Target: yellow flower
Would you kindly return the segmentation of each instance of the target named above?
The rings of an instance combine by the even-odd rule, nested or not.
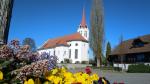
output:
[[[3,72],[0,71],[0,80],[4,79],[3,78]]]
[[[55,77],[54,81],[53,79],[54,84],[60,84],[58,83],[62,82],[62,78],[58,77]]]
[[[28,81],[24,81],[24,84],[28,84]]]
[[[69,77],[71,78],[66,78],[64,79],[65,83],[66,84],[70,83],[68,84],[70,84],[76,81],[74,77]]]
[[[86,79],[90,76],[89,75],[85,73],[81,75],[83,76],[82,77]]]
[[[91,80],[94,81],[95,80],[96,82],[99,78],[99,76],[97,74],[93,74],[91,77]]]
[[[69,78],[73,76],[74,75],[70,72],[66,72],[65,74],[64,72],[64,77],[67,78]]]
[[[34,80],[33,79],[29,79],[27,83],[28,84],[34,84]]]
[[[53,75],[57,73],[58,71],[58,69],[53,69],[52,72]]]
[[[108,83],[103,79],[102,78],[103,83],[106,84]]]
[[[66,70],[63,66],[61,69],[61,73],[65,73],[66,71]]]
[[[49,76],[45,79],[49,79],[47,80],[51,81],[56,77],[52,75],[53,76]]]
[[[45,82],[43,83],[45,84],[49,84],[49,82],[47,81]]]

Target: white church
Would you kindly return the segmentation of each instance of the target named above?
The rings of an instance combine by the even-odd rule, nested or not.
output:
[[[89,37],[89,31],[87,26],[85,16],[85,12],[83,8],[83,10],[82,19],[77,31],[77,32],[70,35],[68,35],[52,39],[48,39],[42,46],[39,50],[39,54],[44,53],[42,52],[46,52],[50,54],[50,55],[54,55],[58,57],[58,63],[64,63],[64,60],[67,59],[71,61],[71,63],[78,63],[87,62],[88,64],[89,60],[89,52],[88,54],[89,49],[89,45],[88,41]]]

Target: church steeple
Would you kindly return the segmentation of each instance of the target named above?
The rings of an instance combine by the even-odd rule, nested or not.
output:
[[[85,9],[83,7],[82,16],[82,21],[81,19],[80,27],[85,28],[87,28],[85,15]]]
[[[87,40],[89,39],[89,32],[86,22],[85,13],[85,9],[83,8],[82,14],[82,18],[81,22],[77,31],[78,32]]]

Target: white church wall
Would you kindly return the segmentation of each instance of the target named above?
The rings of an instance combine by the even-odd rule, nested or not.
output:
[[[53,48],[40,50],[38,51],[41,55],[43,52],[49,53],[50,55],[54,55],[55,52],[55,54],[58,58],[58,63],[61,63],[61,61],[64,61],[65,57],[67,59],[71,59],[72,61],[72,63],[76,63],[78,60],[81,64],[82,61],[89,61],[89,57],[88,50],[89,49],[88,44],[87,42],[77,41],[71,41],[66,43],[68,43],[68,45],[72,45],[70,47],[64,46],[60,46]],[[75,58],[75,49],[79,50],[78,51],[78,58]],[[69,51],[71,48],[71,58],[69,58]]]
[[[81,56],[83,62],[84,61],[89,61],[89,52],[88,54],[89,48],[89,44],[85,42],[82,42],[82,52],[83,52]]]
[[[88,49],[87,45],[88,43],[80,41],[72,41],[67,43],[70,45],[70,44],[72,45],[68,48],[71,49],[71,55],[72,63],[76,63],[78,60],[81,64],[82,61],[88,61]],[[75,49],[79,50],[78,51],[78,57],[76,60],[75,55]],[[77,44],[77,45],[76,46],[76,44]]]
[[[61,63],[61,61],[64,61],[64,58],[68,58],[68,47],[63,46],[59,46],[55,48],[55,54],[58,58],[58,63]]]

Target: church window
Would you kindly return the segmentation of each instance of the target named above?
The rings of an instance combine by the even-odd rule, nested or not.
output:
[[[49,54],[50,56],[50,52],[49,50]]]
[[[75,46],[78,46],[78,43],[76,43]]]
[[[54,51],[54,57],[55,55],[55,49]]]
[[[87,37],[87,31],[85,31],[85,37]]]
[[[69,49],[69,58],[71,58],[71,49]]]
[[[80,27],[81,29],[81,24]]]
[[[66,51],[64,51],[64,55],[66,55]]]
[[[75,49],[75,59],[78,59],[78,49]]]

